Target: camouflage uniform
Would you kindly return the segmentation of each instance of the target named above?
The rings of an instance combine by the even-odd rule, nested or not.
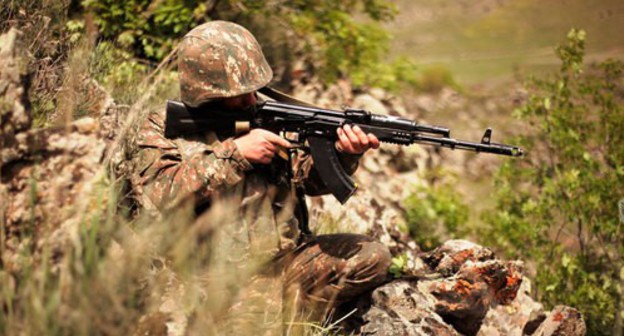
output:
[[[134,173],[131,180],[136,198],[144,208],[164,211],[192,197],[198,213],[214,208],[221,201],[238,210],[226,226],[228,241],[218,239],[219,248],[229,249],[228,256],[238,261],[260,256],[271,260],[278,273],[283,274],[287,286],[293,293],[299,290],[299,300],[332,304],[353,298],[385,281],[391,256],[386,247],[364,236],[351,234],[327,235],[302,239],[295,210],[297,205],[294,189],[297,184],[309,195],[321,195],[327,191],[313,167],[311,157],[304,153],[298,153],[294,159],[294,180],[287,179],[288,162],[276,156],[270,165],[252,165],[242,156],[231,137],[220,136],[211,132],[170,139],[164,138],[164,112],[158,111],[148,115],[139,132],[134,155]],[[179,65],[182,99],[187,105],[195,107],[201,105],[209,113],[211,99],[237,96],[254,91],[266,85],[273,75],[252,35],[242,27],[231,23],[215,21],[198,27],[190,32],[180,46]],[[347,172],[354,173],[359,156],[343,154],[340,159]]]

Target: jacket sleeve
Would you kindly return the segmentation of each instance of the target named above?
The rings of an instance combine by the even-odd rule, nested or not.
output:
[[[231,138],[222,142],[214,141],[214,146],[200,141],[192,141],[181,139],[171,140],[164,137],[164,116],[159,113],[152,113],[147,117],[138,134],[136,144],[136,154],[133,159],[135,168],[132,178],[132,183],[140,202],[146,207],[153,207],[160,210],[176,205],[184,199],[194,195],[196,204],[209,201],[216,189],[235,185],[243,178],[245,172],[252,169],[251,165],[241,154]]]
[[[312,157],[309,153],[299,152],[294,162],[294,169],[295,182],[302,186],[306,195],[313,196],[328,194],[329,191],[323,182],[314,166],[314,163]],[[359,164],[359,160],[362,156],[361,154],[353,155],[354,154],[339,153],[338,156],[341,163],[347,174],[352,175],[357,169]]]

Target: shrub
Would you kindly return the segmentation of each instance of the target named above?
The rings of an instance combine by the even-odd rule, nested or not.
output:
[[[445,182],[433,186],[419,187],[417,191],[405,200],[405,206],[407,213],[407,224],[410,234],[423,250],[430,250],[441,244],[444,240],[463,237],[467,232],[467,228],[463,226],[468,220],[469,209],[461,200],[461,195],[454,190],[450,182]]]
[[[328,83],[347,74],[354,77],[358,83],[388,87],[396,80],[401,80],[406,76],[397,74],[389,66],[383,65],[382,59],[386,54],[389,35],[379,24],[393,18],[396,10],[394,6],[382,0],[351,0],[347,1],[303,0],[284,2],[277,6],[271,1],[233,0],[206,2],[195,0],[164,0],[160,1],[138,0],[123,1],[111,0],[85,0],[81,3],[89,11],[93,13],[101,34],[104,38],[129,51],[136,57],[155,62],[162,60],[174,47],[182,36],[193,27],[210,20],[228,20],[238,22],[249,28],[263,45],[267,58],[278,73],[290,76],[283,68],[288,68],[292,59],[301,58]],[[380,77],[380,68],[385,73],[393,73],[390,79]],[[363,19],[355,20],[359,14]]]
[[[622,292],[620,275],[624,269],[624,233],[621,228],[624,223],[618,217],[618,202],[624,198],[624,152],[621,146],[624,141],[624,87],[622,79],[624,62],[609,60],[587,68],[583,64],[585,41],[585,31],[572,29],[568,34],[566,43],[556,49],[561,65],[559,72],[547,78],[530,80],[528,87],[530,94],[528,102],[515,113],[527,123],[527,129],[519,139],[529,153],[527,159],[509,161],[500,168],[497,179],[497,210],[485,216],[489,226],[485,240],[511,255],[520,256],[534,263],[538,299],[549,305],[564,303],[582,310],[588,324],[588,333],[594,335],[610,335],[618,313],[622,314]]]

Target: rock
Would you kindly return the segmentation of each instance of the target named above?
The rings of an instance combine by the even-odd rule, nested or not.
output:
[[[402,215],[391,207],[383,206],[371,192],[363,190],[358,192],[358,197],[353,197],[343,206],[331,195],[311,198],[310,203],[311,224],[312,229],[320,233],[327,233],[346,232],[364,234],[371,236],[388,246],[393,255],[397,255],[407,253],[410,260],[414,260],[420,251],[417,245],[407,235],[402,222]]]
[[[30,128],[32,121],[29,111],[30,105],[27,97],[28,85],[28,78],[24,69],[24,63],[17,50],[17,37],[21,34],[16,30],[12,28],[9,32],[0,36],[0,167],[9,162],[19,159],[18,145],[16,142],[16,135]]]
[[[424,176],[426,171],[430,166],[428,162],[433,152],[422,146],[414,145],[405,147],[403,146],[389,146],[383,145],[380,151],[380,155],[385,155],[388,157],[387,164],[399,173],[415,172],[419,176]]]
[[[387,115],[389,114],[388,110],[381,101],[368,94],[363,94],[356,96],[351,107],[358,109],[363,109],[372,113],[376,114]]]
[[[104,210],[94,203],[94,194],[103,192],[99,188],[106,182],[102,161],[107,145],[99,136],[100,124],[95,118],[84,118],[62,127],[31,129],[31,117],[24,71],[20,71],[20,62],[16,48],[17,31],[12,30],[0,37],[0,123],[2,130],[1,147],[0,214],[4,232],[3,237],[5,246],[0,257],[3,268],[10,272],[18,272],[26,265],[36,264],[45,248],[51,254],[53,260],[58,260],[68,246],[69,240],[78,235],[79,225],[89,221],[90,214],[97,215]],[[107,193],[102,193],[100,201],[105,201]],[[95,97],[93,103],[98,106]]]
[[[508,305],[500,305],[493,308],[488,311],[478,335],[483,336],[521,336],[525,334],[532,334],[546,317],[541,304],[535,301],[530,297],[531,287],[531,283],[529,279],[525,277],[523,279],[515,299]]]
[[[436,259],[445,261],[430,269],[421,261],[420,269],[414,272],[405,272],[406,280],[398,279],[374,290],[370,298],[361,298],[356,305],[358,314],[347,323],[350,327],[349,331],[356,331],[364,335],[508,335],[505,331],[511,331],[520,335],[525,326],[533,317],[535,312],[541,312],[541,305],[532,301],[527,294],[530,289],[525,289],[518,299],[517,294],[522,283],[522,262],[495,260],[491,251],[471,242],[457,240],[448,242],[428,255],[424,253],[425,260],[431,260],[431,256],[444,256]],[[500,325],[495,323],[507,324],[512,320],[513,326]],[[497,309],[508,309],[503,314]]]
[[[429,281],[420,283],[418,287],[436,297],[435,311],[448,323],[452,325],[460,332],[467,335],[476,335],[489,309],[499,304],[509,304],[515,297],[522,280],[521,263],[497,260],[490,260],[476,262],[468,261],[462,265],[457,274],[449,278]]]
[[[434,271],[444,274],[455,274],[466,261],[473,261],[473,262],[490,260],[494,258],[494,254],[491,250],[466,240],[450,240],[434,250],[424,259]]]
[[[450,107],[452,108],[456,108],[460,107],[464,103],[465,99],[455,90],[449,87],[444,87],[439,94],[438,101],[446,108]]]
[[[95,192],[96,185],[102,183],[102,169],[101,162],[106,147],[105,143],[97,138],[92,130],[96,129],[93,119],[80,121],[79,126],[72,125],[70,133],[66,134],[64,130],[42,129],[29,131],[18,135],[20,162],[5,166],[0,186],[9,198],[2,202],[3,209],[2,213],[7,233],[6,237],[7,247],[2,256],[4,266],[9,270],[19,270],[27,261],[19,258],[15,259],[12,255],[33,242],[20,239],[25,229],[33,234],[34,244],[40,248],[49,246],[53,255],[60,256],[69,238],[78,227],[79,219],[84,213],[86,208],[92,206],[89,202],[91,193]],[[81,134],[79,130],[87,130]]]
[[[522,263],[496,259],[491,250],[465,240],[448,241],[430,253],[424,254],[406,232],[403,200],[418,186],[427,183],[420,176],[440,159],[435,150],[419,146],[408,148],[385,144],[381,149],[364,157],[355,178],[361,187],[357,195],[342,207],[331,195],[310,199],[312,222],[320,232],[351,232],[371,235],[389,247],[393,255],[408,255],[404,276],[374,290],[369,297],[362,297],[355,303],[359,309],[350,321],[351,331],[364,335],[550,335],[584,335],[585,327],[581,314],[573,308],[559,306],[547,316],[540,305],[530,298],[530,282],[521,275]],[[27,93],[28,81],[16,49],[19,32],[11,30],[0,37],[0,150],[0,218],[4,229],[0,263],[2,270],[8,272],[6,287],[13,293],[21,285],[14,275],[27,267],[36,267],[44,252],[50,253],[53,262],[59,260],[68,249],[79,244],[77,236],[105,207],[109,193],[103,162],[115,145],[129,110],[128,106],[116,105],[110,95],[94,80],[87,78],[80,80],[81,111],[89,116],[60,127],[33,130]],[[295,86],[295,96],[330,109],[345,106],[366,109],[374,113],[417,119],[420,111],[459,106],[464,102],[453,90],[443,90],[438,97],[423,97],[419,110],[407,111],[399,99],[380,89],[373,89],[355,96],[348,81],[341,80],[327,88],[312,78],[305,85]],[[184,334],[190,322],[187,315],[192,314],[183,298],[185,292],[201,293],[202,301],[215,298],[218,289],[209,295],[176,278],[172,270],[160,270],[154,277],[163,281],[160,291],[155,285],[149,300],[158,305],[138,320],[137,334]],[[122,246],[113,244],[109,252],[118,260],[124,260]],[[479,162],[463,162],[464,166],[479,171],[484,169]],[[50,265],[52,273],[59,270]],[[119,268],[127,265],[117,262]]]
[[[419,291],[413,284],[407,281],[396,281],[375,289],[372,295],[370,308],[362,315],[363,325],[358,332],[362,335],[411,335],[415,336],[426,335],[460,335],[450,325],[445,322],[433,311],[433,302]]]
[[[369,90],[369,94],[375,99],[381,101],[388,99],[388,95],[386,91],[383,89],[375,87],[374,87]]]
[[[294,83],[294,88],[292,94],[296,98],[306,102],[311,103],[324,108],[339,109],[345,106],[350,106],[353,99],[351,87],[348,81],[344,80],[338,80],[336,83],[326,87],[317,79],[313,79],[304,84],[300,82]]]
[[[545,313],[542,311],[538,311],[540,312],[532,312],[530,316],[529,315],[529,319],[522,330],[522,335],[533,335],[546,318],[547,317]]]
[[[580,312],[573,308],[565,306],[556,306],[548,315],[544,321],[536,331],[531,335],[536,336],[569,336],[586,335],[586,328],[584,320]]]
[[[315,84],[301,85],[296,85],[293,90],[292,95],[298,99],[303,100],[301,101],[312,103],[317,101],[322,89],[320,84],[314,83]]]

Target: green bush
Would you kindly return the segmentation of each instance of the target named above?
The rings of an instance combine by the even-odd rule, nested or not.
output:
[[[144,64],[137,62],[128,51],[116,47],[110,42],[105,41],[98,44],[93,52],[90,56],[89,67],[89,74],[106,88],[109,93],[120,103],[131,104],[136,100],[140,84],[148,74],[150,69]]]
[[[174,47],[176,39],[202,20],[206,6],[202,1],[192,0],[168,0],[160,1],[138,0],[123,1],[115,0],[83,0],[82,5],[87,9],[95,14],[95,20],[103,37],[113,39],[120,45],[131,49],[136,56],[153,60],[159,60],[165,57]]]
[[[461,196],[452,188],[451,183],[443,183],[430,187],[420,187],[416,192],[406,199],[404,205],[407,210],[407,224],[410,234],[423,250],[430,250],[438,246],[445,240],[450,239],[459,238],[467,234],[467,228],[463,226],[468,220],[469,209],[461,200]]]
[[[497,174],[497,210],[485,216],[489,226],[485,236],[486,243],[493,244],[512,256],[519,256],[534,263],[538,299],[549,305],[563,303],[580,309],[586,318],[589,335],[606,335],[615,332],[616,316],[622,313],[622,292],[620,275],[624,269],[624,239],[623,222],[618,217],[618,202],[624,198],[624,109],[624,84],[622,78],[624,62],[609,60],[587,68],[583,66],[585,43],[585,31],[572,29],[567,37],[567,42],[556,49],[562,64],[559,72],[545,79],[531,79],[528,87],[530,95],[526,104],[515,113],[527,123],[527,128],[518,140],[528,151],[527,159],[507,161]],[[617,328],[621,327],[621,318]]]
[[[419,88],[420,83],[417,78],[418,66],[410,59],[405,57],[401,57],[390,63],[385,63],[374,61],[374,58],[369,58],[369,64],[361,71],[355,71],[348,74],[355,87],[368,86],[372,86],[382,88],[392,92],[397,92],[405,88]]]
[[[115,0],[85,0],[81,3],[85,9],[93,13],[102,37],[131,52],[134,56],[153,62],[158,62],[171,52],[181,37],[190,29],[204,22],[212,20],[228,20],[240,23],[247,27],[256,35],[273,67],[289,67],[288,62],[295,58],[303,59],[326,83],[347,75],[355,79],[356,85],[372,85],[392,88],[396,86],[396,81],[409,81],[411,77],[408,62],[400,60],[391,65],[382,62],[388,47],[388,33],[379,25],[394,18],[396,10],[394,6],[382,0],[356,0],[342,1],[320,0],[301,0],[284,2],[277,6],[270,2],[250,0],[231,0],[208,2],[193,0],[164,0],[160,1],[140,0],[121,1]],[[278,68],[277,73],[288,72]]]

